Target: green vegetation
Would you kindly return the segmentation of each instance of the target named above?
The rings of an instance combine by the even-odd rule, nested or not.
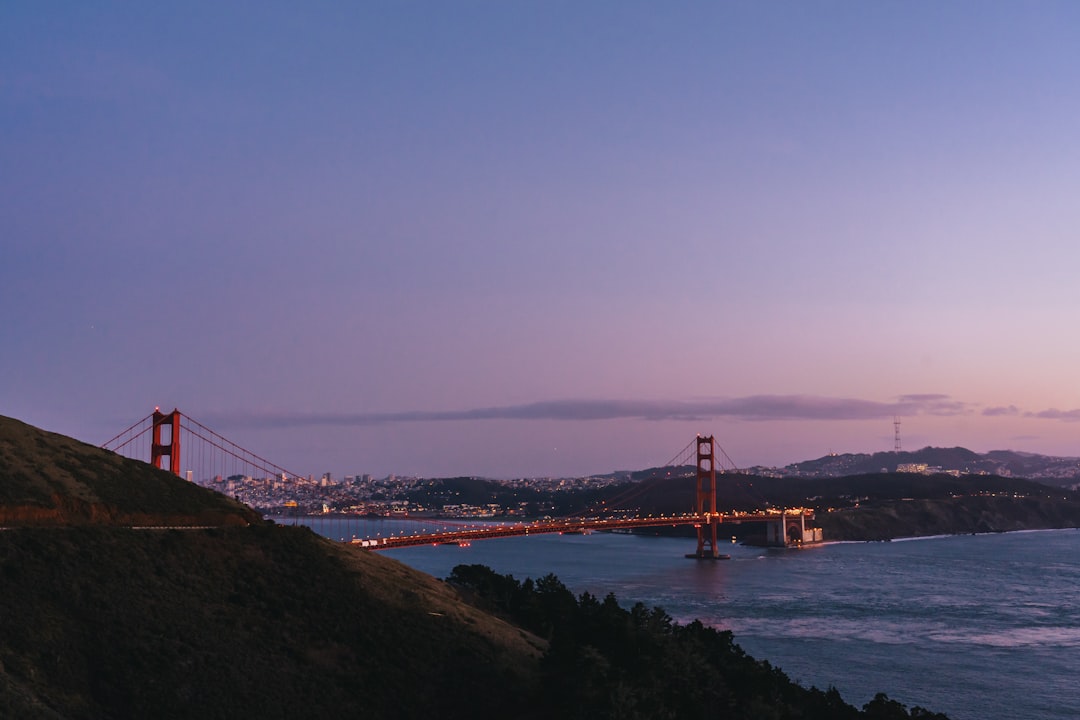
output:
[[[823,528],[825,538],[831,540],[886,540],[894,538],[952,534],[1003,532],[1019,530],[1080,527],[1080,502],[1070,498],[991,496],[967,496],[944,499],[879,500],[861,504],[857,507],[817,513],[816,524]]]
[[[333,718],[488,717],[517,713],[521,697],[533,697],[532,681],[543,642],[461,603],[447,586],[380,556],[335,545],[304,529],[263,525],[244,528],[148,531],[93,527],[64,529],[16,528],[0,534],[0,717],[152,718],[307,717]]]
[[[904,706],[880,694],[860,711],[844,702],[835,690],[806,689],[790,681],[780,669],[746,655],[728,632],[709,628],[696,621],[685,626],[674,622],[663,610],[637,603],[629,610],[621,608],[612,594],[600,600],[586,592],[577,598],[553,575],[520,583],[509,575],[499,575],[482,565],[458,565],[447,581],[465,590],[476,603],[549,640],[550,647],[541,664],[541,681],[544,697],[557,717],[589,719],[714,718],[757,720],[762,718],[820,720],[919,718],[941,720],[946,717],[917,707],[908,712]]]

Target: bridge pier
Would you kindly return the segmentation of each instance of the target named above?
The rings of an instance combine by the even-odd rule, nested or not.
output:
[[[790,515],[783,511],[779,516],[766,522],[766,532],[765,545],[772,547],[796,547],[822,541],[821,528],[806,527],[806,516],[801,512]]]

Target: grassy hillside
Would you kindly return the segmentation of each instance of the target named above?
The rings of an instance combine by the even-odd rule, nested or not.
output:
[[[261,516],[246,506],[222,495],[179,480],[169,473],[61,435],[44,431],[11,418],[0,416],[0,525],[72,525],[93,524],[116,525],[242,525],[261,521]]]
[[[463,603],[446,585],[386,558],[324,540],[305,529],[272,526],[246,506],[146,465],[0,416],[0,526],[0,579],[0,717],[345,717],[459,716],[467,706],[495,714],[516,708],[522,696],[531,696],[543,641]],[[208,530],[140,530],[131,527],[162,525],[215,526]],[[473,698],[477,686],[491,689]]]
[[[467,706],[486,716],[517,710],[517,697],[528,696],[542,644],[528,634],[458,601],[455,592],[440,582],[380,556],[330,543],[303,529],[264,525],[245,528],[146,531],[93,527],[58,529],[24,528],[0,532],[0,717],[153,717],[157,718],[294,717],[458,717]]]

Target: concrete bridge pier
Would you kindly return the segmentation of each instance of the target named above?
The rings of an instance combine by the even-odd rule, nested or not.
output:
[[[806,527],[806,517],[803,513],[791,514],[784,513],[775,518],[766,521],[766,545],[772,547],[796,547],[822,541],[822,536],[820,528]]]

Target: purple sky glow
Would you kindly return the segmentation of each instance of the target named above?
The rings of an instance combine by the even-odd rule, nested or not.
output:
[[[0,11],[0,413],[98,445],[153,409],[175,407],[245,447],[299,473],[528,476],[601,473],[664,463],[699,433],[713,434],[738,465],[780,465],[833,452],[892,450],[894,416],[901,416],[904,448],[953,445],[1080,456],[1080,89],[1080,6],[1072,2],[714,2],[5,3]]]

